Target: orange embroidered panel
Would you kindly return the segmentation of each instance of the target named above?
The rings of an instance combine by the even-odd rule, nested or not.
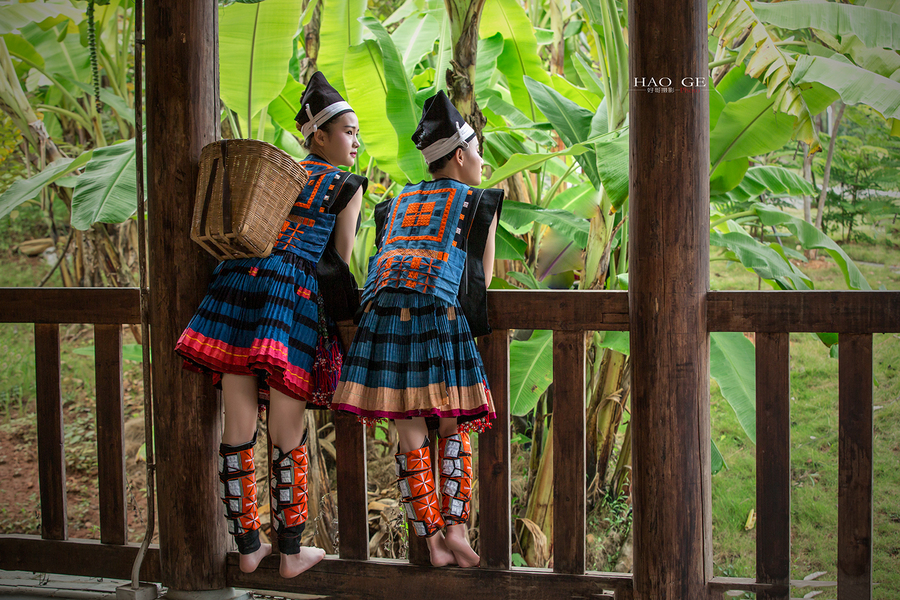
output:
[[[452,203],[457,189],[451,187],[434,190],[419,190],[398,195],[388,230],[388,237],[384,242],[388,244],[401,240],[419,240],[440,242],[444,239],[449,210]],[[432,235],[425,234],[415,235],[411,232],[402,232],[397,230],[414,227],[426,227],[430,225],[437,202],[429,202],[411,203],[408,207],[397,228],[394,227],[402,198],[413,195],[430,195],[432,194],[446,194],[447,198],[441,211],[441,221],[437,232]]]

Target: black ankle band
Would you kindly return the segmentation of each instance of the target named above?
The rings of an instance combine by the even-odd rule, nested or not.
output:
[[[291,555],[300,553],[301,545],[301,536],[305,527],[305,522],[294,526],[284,528],[278,532],[278,543],[279,551],[283,554],[289,554]]]
[[[249,449],[254,447],[256,443],[257,439],[257,432],[254,433],[252,440],[248,442],[238,445],[233,446],[224,443],[220,443],[220,452],[225,453],[230,453],[237,452]]]
[[[259,531],[257,530],[251,530],[244,534],[234,537],[239,553],[244,555],[253,553],[260,548]]]

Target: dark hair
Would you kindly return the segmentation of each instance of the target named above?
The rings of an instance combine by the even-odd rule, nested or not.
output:
[[[450,161],[454,156],[457,150],[462,148],[461,144],[455,148],[450,152],[444,156],[428,164],[428,170],[431,175],[438,171],[444,168]]]
[[[322,125],[317,128],[322,130],[326,133],[330,134],[336,118],[350,111],[345,111],[332,117]],[[305,150],[310,151],[314,134],[303,139],[302,146]],[[298,131],[300,130],[301,126],[299,122],[296,123]]]

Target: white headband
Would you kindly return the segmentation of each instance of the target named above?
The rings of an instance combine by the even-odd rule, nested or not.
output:
[[[318,128],[332,117],[338,113],[352,110],[351,106],[345,101],[339,101],[328,106],[313,117],[308,102],[304,107],[309,119],[309,121],[302,125],[300,130],[302,135],[306,138],[313,134]]]
[[[421,150],[427,164],[429,164],[445,156],[461,145],[464,149],[468,149],[468,144],[465,140],[469,138],[475,133],[471,126],[464,121],[461,127],[457,121],[455,124],[457,129],[456,133],[451,137],[438,140]]]

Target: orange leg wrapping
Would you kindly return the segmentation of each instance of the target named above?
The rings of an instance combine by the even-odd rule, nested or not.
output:
[[[228,530],[234,537],[239,550],[243,554],[252,553],[260,547],[259,538],[260,520],[258,514],[257,490],[253,458],[256,435],[253,440],[240,446],[220,445],[219,462],[220,495],[225,505]]]
[[[300,552],[300,537],[304,529],[308,513],[308,496],[307,491],[308,459],[305,435],[303,443],[288,453],[273,445],[271,492],[272,523],[278,535],[279,551],[285,554],[296,554]]]
[[[466,523],[469,516],[469,504],[471,496],[472,468],[472,457],[470,441],[468,432],[461,432],[439,440],[439,453],[441,461],[441,475],[440,480],[442,500],[441,505],[441,514],[448,523]]]
[[[428,439],[422,448],[409,452],[395,454],[399,488],[401,493],[401,500],[407,517],[419,537],[430,537],[437,533],[444,525],[439,506],[435,486]]]

